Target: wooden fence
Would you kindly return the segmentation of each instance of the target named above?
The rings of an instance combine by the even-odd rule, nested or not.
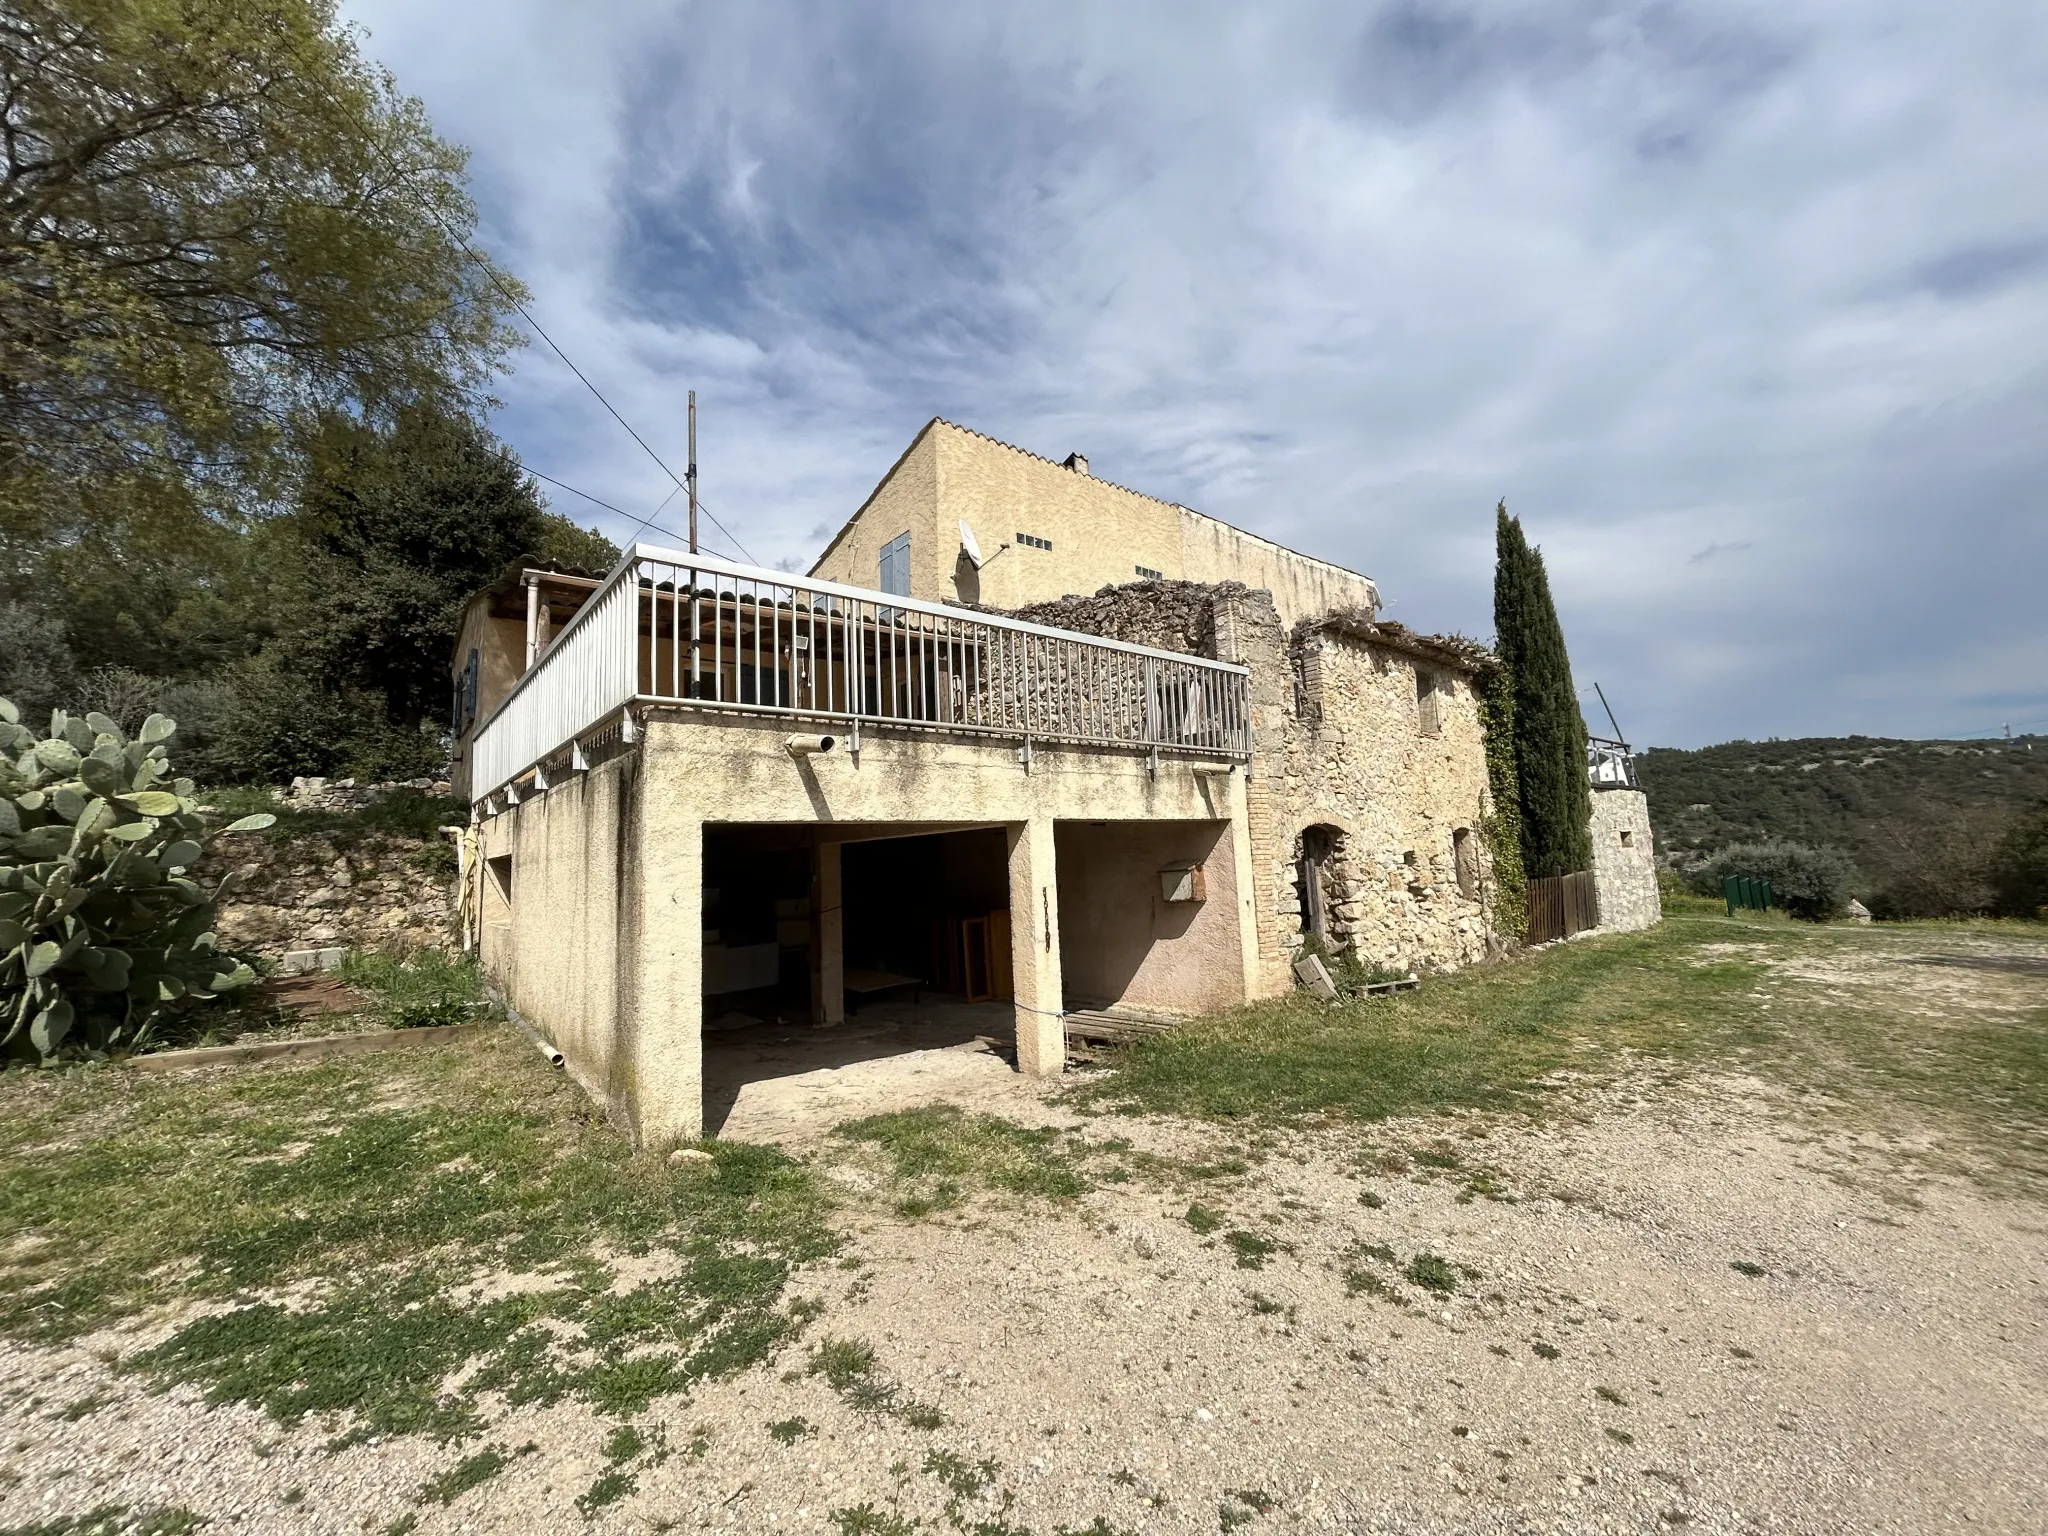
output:
[[[1529,880],[1527,894],[1528,922],[1528,943],[1535,944],[1549,942],[1597,927],[1599,922],[1597,890],[1592,872],[1583,871],[1560,877]]]

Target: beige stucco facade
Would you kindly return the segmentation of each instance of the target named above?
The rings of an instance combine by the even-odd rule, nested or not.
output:
[[[706,830],[733,823],[804,827],[821,850],[864,838],[980,825],[1005,828],[1018,1062],[1025,1072],[1057,1073],[1065,1062],[1064,1007],[1063,902],[1077,901],[1087,912],[1082,971],[1092,986],[1127,970],[1132,998],[1152,1010],[1192,1014],[1246,997],[1259,969],[1245,840],[1245,774],[1169,758],[1155,769],[1139,754],[1038,748],[1027,765],[1011,745],[871,729],[859,754],[792,755],[786,723],[677,713],[649,717],[638,742],[591,768],[529,793],[483,822],[482,964],[513,1007],[565,1053],[570,1071],[643,1144],[664,1145],[698,1136],[702,1122],[703,849]],[[1197,910],[1160,917],[1137,892],[1158,889],[1161,867],[1195,857],[1209,893]],[[1128,857],[1109,871],[1084,855],[1063,871],[1061,846],[1074,847],[1070,828],[1123,849]],[[828,978],[842,961],[821,921],[822,971]],[[839,1002],[826,985],[820,1023],[837,1022]]]
[[[1284,547],[1188,508],[1133,491],[1092,475],[1080,460],[1070,467],[937,418],[927,425],[817,561],[809,574],[853,585],[876,587],[882,549],[901,534],[910,536],[909,596],[1011,609],[1143,579],[1149,571],[1166,580],[1233,581],[1269,592],[1284,623],[1335,610],[1372,610],[1378,595],[1371,579]],[[963,554],[962,522],[971,530],[984,558],[979,569]]]
[[[669,1145],[702,1133],[704,1023],[724,996],[756,986],[786,1000],[801,984],[786,962],[800,949],[815,1025],[839,1024],[857,978],[894,975],[886,923],[925,927],[922,954],[971,971],[969,933],[1009,934],[1002,983],[971,995],[1010,998],[1020,1070],[1062,1071],[1068,1008],[1187,1017],[1288,990],[1304,948],[1394,971],[1454,969],[1495,951],[1486,749],[1477,684],[1492,658],[1478,645],[1378,622],[1372,582],[1207,518],[937,420],[926,426],[811,573],[873,593],[884,547],[908,535],[908,597],[1007,610],[1016,620],[1082,635],[1227,663],[1233,722],[1227,738],[1068,732],[1058,746],[995,718],[880,713],[873,679],[850,743],[843,719],[763,715],[785,684],[750,693],[721,681],[708,692],[648,693],[660,643],[680,667],[684,610],[739,632],[742,585],[757,659],[764,615],[796,614],[797,594],[764,601],[749,570],[701,579],[685,605],[658,550],[645,587],[676,607],[640,609],[635,701],[481,806],[478,933],[484,965],[515,1011],[562,1051],[576,1076],[642,1144]],[[897,665],[901,616],[1019,631],[1019,625],[839,591],[774,633],[768,678],[830,676],[832,644]],[[1612,927],[1657,920],[1647,816],[1638,793],[1595,795],[1596,872]],[[1128,679],[1112,707],[1164,723],[1168,685],[1076,658],[1039,672],[1006,661],[997,675],[1049,717],[1105,677]],[[476,649],[486,705],[513,686],[528,639],[502,583],[470,606],[456,663]],[[755,873],[771,864],[805,888],[777,887],[765,931]],[[847,601],[873,609],[871,642],[849,627]],[[796,731],[833,730],[833,751],[807,751]],[[1195,740],[1232,742],[1224,761],[1201,759]],[[961,555],[963,520],[980,543],[980,569]],[[586,599],[588,583],[561,596],[566,613]],[[610,643],[626,659],[635,643],[630,627]],[[1145,667],[1196,670],[1155,653]],[[935,680],[919,698],[953,699]],[[546,662],[546,616],[533,649]]]

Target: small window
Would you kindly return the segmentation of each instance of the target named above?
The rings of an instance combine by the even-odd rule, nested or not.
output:
[[[1015,537],[1018,544],[1024,546],[1049,551],[1053,548],[1052,541],[1037,536],[1022,532],[1018,532]]]
[[[910,537],[907,530],[884,545],[879,556],[879,586],[882,591],[898,595],[910,596]]]
[[[1415,676],[1420,728],[1422,734],[1433,736],[1441,733],[1440,697],[1436,675],[1418,666]]]
[[[1631,830],[1624,829],[1619,834],[1620,843],[1623,848],[1630,848],[1633,846],[1633,835]]]
[[[1136,565],[1135,570],[1137,576],[1145,580],[1158,581],[1165,579],[1164,572],[1140,565]]]
[[[485,861],[487,870],[499,894],[508,903],[512,900],[513,858],[509,855],[490,857]]]

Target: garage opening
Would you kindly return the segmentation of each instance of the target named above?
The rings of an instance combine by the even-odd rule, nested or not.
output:
[[[881,825],[707,825],[703,853],[703,1030],[706,1134],[771,1135],[780,1114],[826,1122],[889,1102],[898,1074],[911,1103],[939,1077],[1008,1070],[1014,1042],[1008,901],[1008,840],[1004,829]]]
[[[1007,837],[1000,827],[937,834],[883,837],[843,843],[844,953],[848,1011],[852,1014],[871,1000],[906,991],[929,992],[965,1002],[1009,1001],[1012,997],[1008,895]]]

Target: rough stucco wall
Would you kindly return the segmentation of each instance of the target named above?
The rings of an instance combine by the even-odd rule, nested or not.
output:
[[[1637,790],[1609,789],[1593,791],[1591,834],[1602,931],[1633,931],[1651,927],[1661,919],[1661,900],[1657,883],[1652,832],[1645,794]]]
[[[912,531],[912,596],[1011,609],[1139,580],[1139,566],[1160,572],[1163,579],[1211,583],[1237,582],[1271,592],[1284,624],[1335,610],[1371,609],[1377,602],[1376,585],[1361,575],[1291,550],[1190,509],[1151,497],[947,422],[934,420],[820,558],[812,574],[864,588],[877,585],[879,548],[900,531]],[[987,561],[979,571],[960,560],[959,521],[971,526]],[[1016,543],[1020,531],[1050,541],[1050,551]]]
[[[1372,610],[1378,603],[1377,587],[1369,578],[1291,550],[1190,509],[1180,508],[1178,512],[1180,552],[1179,575],[1187,581],[1205,583],[1233,582],[1268,592],[1283,625],[1335,611]]]
[[[1061,948],[1067,1005],[1116,1005],[1194,1015],[1234,1005],[1246,998],[1241,952],[1237,943],[1237,897],[1227,823],[1065,823],[1056,828]],[[1203,867],[1207,898],[1200,902],[1168,902],[1163,898],[1160,870],[1173,861],[1191,861]]]
[[[635,937],[622,861],[631,862],[639,761],[627,754],[529,797],[484,824],[482,853],[487,859],[511,855],[513,894],[508,913],[487,877],[482,964],[514,1008],[565,1053],[571,1074],[624,1125],[632,1125],[633,1082],[620,1026],[632,974],[630,950]]]
[[[939,454],[937,539],[945,548],[931,587],[917,586],[915,595],[1009,607],[1135,579],[1137,564],[1178,575],[1178,535],[1174,510],[1164,503],[942,422],[931,434]],[[956,567],[960,520],[972,527],[985,557],[994,557],[1000,545],[1011,545],[976,574]],[[1020,545],[1014,540],[1020,530],[1051,541],[1051,551]]]
[[[872,589],[879,587],[879,557],[883,546],[903,532],[911,533],[912,595],[929,599],[951,594],[951,573],[960,542],[950,520],[941,530],[938,514],[939,434],[935,429],[922,435],[870,496],[869,501],[835,539],[811,569],[810,575],[842,584]]]
[[[512,854],[514,895],[509,911],[486,879],[482,963],[522,1015],[561,1049],[577,1078],[642,1145],[661,1146],[695,1134],[701,1115],[701,857],[706,822],[994,824],[1012,832],[1011,876],[1035,883],[1027,895],[1010,892],[1020,1005],[1058,1010],[1060,885],[1053,856],[1058,822],[1162,820],[1217,826],[1238,813],[1238,781],[1197,775],[1182,760],[1167,758],[1155,778],[1141,755],[1038,747],[1028,773],[1010,742],[983,742],[867,727],[860,761],[841,750],[811,759],[789,754],[786,722],[729,718],[713,723],[686,711],[650,711],[642,745],[528,798],[484,823],[484,857]],[[1234,869],[1244,852],[1224,837],[1209,854],[1211,895],[1203,918],[1217,954],[1203,963],[1147,970],[1147,1005],[1189,1012],[1216,1005],[1209,994],[1185,991],[1243,966],[1252,913]],[[1034,1061],[1058,1070],[1058,1022],[1033,1014]],[[1053,917],[1054,941],[1044,944],[1039,914]]]

